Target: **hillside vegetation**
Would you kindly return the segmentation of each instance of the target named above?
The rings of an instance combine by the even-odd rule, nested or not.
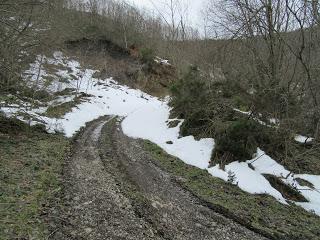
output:
[[[159,166],[177,178],[186,179],[181,185],[214,209],[231,218],[244,215],[236,221],[273,239],[319,239],[318,217],[313,209],[309,212],[293,204],[309,202],[295,183],[313,192],[319,191],[314,184],[302,178],[295,178],[296,174],[320,175],[320,142],[319,19],[319,1],[277,1],[269,0],[259,1],[221,0],[211,1],[206,9],[209,29],[214,34],[201,37],[196,30],[188,27],[182,9],[169,8],[172,14],[178,13],[178,18],[167,19],[160,15],[152,15],[126,3],[112,0],[82,2],[65,0],[18,0],[13,2],[4,0],[0,5],[0,156],[1,173],[0,214],[0,239],[44,239],[50,236],[50,220],[47,213],[55,208],[53,201],[59,202],[63,164],[71,141],[63,136],[60,129],[54,129],[53,134],[48,134],[45,127],[48,119],[54,124],[83,104],[96,102],[112,112],[106,103],[109,89],[123,93],[122,104],[126,103],[129,88],[140,89],[135,98],[139,104],[145,100],[150,102],[143,92],[156,96],[171,114],[165,125],[170,129],[181,129],[174,142],[169,139],[161,144],[174,146],[182,137],[195,136],[194,142],[207,137],[214,145],[209,165],[205,171],[190,167],[165,154],[151,143],[145,143],[145,148],[153,154]],[[232,163],[245,164],[250,171],[258,171],[254,164],[261,157],[266,157],[277,162],[289,174],[285,176],[261,172],[260,176],[290,204],[283,205],[270,196],[252,195],[240,190],[235,174],[226,167]],[[211,167],[228,175],[228,180],[224,182],[207,175]],[[86,92],[90,83],[103,94]],[[15,109],[14,114],[7,114],[7,109]],[[180,1],[171,1],[177,7]],[[72,87],[64,87],[70,83],[76,84]],[[96,109],[92,116],[100,115]],[[211,184],[218,187],[213,190]],[[72,122],[65,118],[65,123]]]

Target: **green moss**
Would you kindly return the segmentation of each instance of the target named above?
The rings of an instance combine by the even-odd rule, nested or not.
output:
[[[45,239],[49,234],[47,226],[42,217],[45,206],[49,204],[53,199],[60,188],[60,179],[65,152],[68,148],[68,140],[60,135],[50,135],[32,128],[25,127],[16,132],[0,133],[0,233],[0,239]]]
[[[268,195],[252,195],[243,191],[236,186],[227,183],[217,178],[212,177],[208,172],[185,164],[180,160],[169,155],[164,152],[157,146],[148,141],[144,141],[144,148],[151,153],[156,164],[173,175],[182,186],[204,201],[204,203],[216,211],[221,213],[226,216],[233,219],[242,224],[273,239],[286,239],[290,240],[311,239],[320,239],[320,218],[314,214],[310,213],[295,205],[284,205],[279,203],[272,197]]]

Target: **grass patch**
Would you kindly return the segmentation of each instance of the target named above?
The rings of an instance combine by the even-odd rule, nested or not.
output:
[[[63,96],[75,94],[76,90],[75,88],[65,88],[64,90],[60,91],[54,93],[55,96]]]
[[[3,131],[2,126],[0,129],[0,239],[46,239],[50,233],[46,221],[42,215],[57,195],[60,190],[60,178],[64,156],[68,148],[68,140],[60,135],[50,135],[37,129],[26,126],[26,125],[14,123],[13,126],[14,131]]]
[[[63,117],[66,113],[71,112],[74,107],[75,107],[85,100],[85,98],[90,97],[90,95],[84,93],[80,93],[80,95],[74,98],[74,100],[57,105],[49,106],[45,114],[45,116],[49,117],[50,118],[59,118]]]
[[[156,164],[173,175],[181,185],[203,201],[203,203],[226,216],[233,219],[242,224],[273,239],[289,240],[314,239],[320,239],[320,217],[308,212],[297,206],[293,205],[286,206],[276,201],[273,197],[266,195],[252,195],[243,191],[236,186],[227,183],[217,178],[213,178],[207,171],[196,168],[183,163],[182,161],[167,154],[161,148],[148,141],[144,141],[144,148],[151,153]]]
[[[314,189],[315,188],[313,184],[303,179],[299,178],[295,178],[295,179],[298,183],[298,184],[302,186],[306,186],[312,189]]]
[[[72,108],[76,107],[78,103],[75,101],[70,101],[54,106],[49,106],[45,114],[47,117],[52,118],[59,118],[63,116],[67,113],[72,111]]]
[[[267,174],[264,174],[265,178],[268,180],[272,187],[279,191],[282,195],[283,196],[287,199],[298,202],[308,202],[308,201],[304,196],[300,194],[300,192],[293,187],[286,184],[279,178],[275,176]]]

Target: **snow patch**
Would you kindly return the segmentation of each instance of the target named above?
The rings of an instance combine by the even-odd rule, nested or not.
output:
[[[179,158],[189,165],[192,165],[202,169],[206,169],[208,168],[211,155],[214,145],[213,139],[202,139],[198,141],[192,136],[190,136],[179,138],[180,126],[169,128],[166,123],[169,118],[170,110],[166,102],[162,102],[158,100],[157,101],[153,101],[128,115],[122,123],[122,128],[125,134],[131,137],[146,139],[158,145],[168,153]],[[168,140],[172,142],[172,144],[167,144]]]
[[[226,166],[225,165],[226,171],[230,171],[234,173],[237,179],[237,185],[243,190],[250,193],[255,194],[268,194],[274,197],[279,201],[282,203],[286,204],[286,200],[282,197],[281,193],[279,192],[271,186],[269,182],[263,175],[249,167],[247,162],[234,162],[227,165]]]
[[[157,63],[159,63],[165,65],[171,65],[169,62],[169,60],[163,59],[159,57],[155,57],[154,61]]]
[[[301,143],[308,143],[313,141],[313,138],[307,137],[300,135],[296,135],[295,137],[295,141]]]

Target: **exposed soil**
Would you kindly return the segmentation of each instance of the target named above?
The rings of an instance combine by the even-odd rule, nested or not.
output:
[[[265,238],[226,218],[205,206],[193,195],[183,188],[165,171],[154,165],[151,155],[142,148],[141,141],[128,138],[122,132],[116,118],[104,117],[90,123],[76,138],[71,156],[66,164],[64,174],[64,205],[58,213],[61,220],[58,224],[59,228],[55,229],[50,237],[52,239],[145,239],[261,239]]]
[[[144,63],[139,59],[139,48],[136,49],[137,53],[135,54],[131,54],[129,49],[124,48],[104,38],[93,40],[85,38],[77,40],[65,42],[68,50],[68,55],[74,55],[81,59],[86,65],[98,70],[100,71],[94,76],[103,79],[108,78],[111,76],[117,81],[133,88],[137,88],[156,96],[163,96],[167,95],[168,89],[171,83],[177,79],[177,74],[175,69],[172,65],[159,64],[154,62]]]
[[[76,40],[68,41],[67,40],[66,44],[68,47],[72,49],[79,48],[86,51],[91,52],[99,52],[103,51],[104,52],[108,52],[111,57],[119,59],[125,59],[129,57],[130,57],[130,55],[129,51],[106,39],[101,38],[99,39],[93,40],[86,38]]]

